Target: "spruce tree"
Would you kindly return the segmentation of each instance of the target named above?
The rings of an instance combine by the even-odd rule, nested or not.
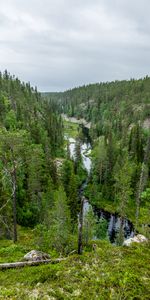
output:
[[[55,191],[54,196],[54,204],[53,208],[51,212],[51,216],[50,233],[51,245],[60,253],[66,252],[69,247],[69,242],[71,230],[71,224],[70,211],[67,203],[67,199],[66,195],[62,186],[60,186],[58,191]]]

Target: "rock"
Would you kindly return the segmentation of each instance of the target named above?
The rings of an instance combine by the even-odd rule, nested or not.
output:
[[[148,239],[144,236],[140,234],[137,234],[139,235],[132,237],[134,238],[130,238],[124,241],[123,245],[125,246],[129,246],[133,243],[139,243],[148,242]]]
[[[28,261],[34,261],[45,260],[50,259],[50,258],[49,254],[39,251],[35,250],[31,250],[31,251],[27,253],[24,257],[25,260]]]
[[[150,118],[148,118],[144,120],[143,127],[145,129],[150,129]]]

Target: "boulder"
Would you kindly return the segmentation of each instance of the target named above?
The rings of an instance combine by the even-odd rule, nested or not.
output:
[[[24,260],[29,261],[40,261],[50,259],[50,258],[49,254],[39,251],[35,250],[31,250],[31,251],[27,253],[24,257]]]
[[[133,243],[139,243],[148,242],[148,239],[144,236],[140,234],[137,235],[132,238],[130,238],[124,241],[123,245],[125,246],[129,246]]]

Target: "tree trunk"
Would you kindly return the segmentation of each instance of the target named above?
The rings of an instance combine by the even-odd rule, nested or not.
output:
[[[78,235],[78,253],[79,255],[82,254],[82,247],[83,247],[82,243],[82,239],[83,223],[83,209],[84,201],[84,197],[82,197],[81,200],[81,209],[79,215],[79,220]]]
[[[58,263],[66,259],[64,258],[57,258],[59,259],[50,260],[52,259],[44,260],[32,261],[18,262],[8,263],[4,263],[0,264],[0,270],[5,269],[13,268],[17,268],[27,266],[36,266],[42,264],[50,264],[48,263],[54,264]]]
[[[17,242],[17,212],[16,208],[17,202],[16,196],[17,198],[16,191],[17,182],[16,173],[16,168],[14,165],[13,176],[13,239],[14,243]]]

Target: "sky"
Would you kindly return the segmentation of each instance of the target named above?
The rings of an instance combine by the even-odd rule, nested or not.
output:
[[[150,0],[47,0],[0,0],[0,69],[2,72],[6,69],[23,81],[28,82],[30,81],[32,86],[37,86],[39,91],[61,91],[86,84],[92,83],[143,77],[150,74]]]

